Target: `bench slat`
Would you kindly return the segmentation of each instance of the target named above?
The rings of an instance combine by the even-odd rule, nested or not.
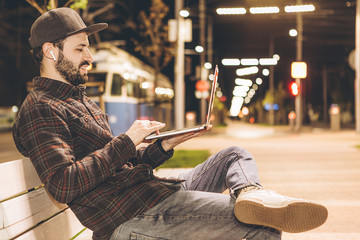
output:
[[[52,199],[45,190],[30,160],[28,158],[0,164],[0,239],[32,240],[67,240],[71,238],[82,240],[90,240],[92,235],[91,231],[87,229],[81,232],[85,227],[81,224],[73,213],[65,204],[61,204]]]
[[[26,158],[27,159],[22,159],[10,162],[2,163],[0,169],[0,201],[2,201],[13,196],[26,191],[30,189],[41,185],[41,182],[30,160]]]
[[[32,227],[43,220],[48,218],[54,215],[67,207],[65,204],[61,204],[54,201],[51,198],[47,193],[43,187],[28,193],[6,201],[0,204],[0,239],[3,239],[2,236],[7,236],[6,240],[7,239],[15,236]]]
[[[48,221],[41,224],[35,228],[15,239],[17,240],[63,240],[71,238],[81,231],[84,227],[78,220],[71,210],[67,208],[63,213],[56,216]]]
[[[87,229],[84,231],[79,235],[75,238],[73,239],[76,240],[92,240],[92,231],[89,229]]]

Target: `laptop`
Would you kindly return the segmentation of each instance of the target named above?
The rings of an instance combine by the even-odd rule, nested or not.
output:
[[[187,133],[200,131],[206,129],[211,123],[211,116],[213,108],[215,96],[216,87],[218,78],[218,74],[219,70],[218,71],[218,67],[216,64],[214,75],[214,80],[212,86],[210,98],[208,108],[206,119],[204,124],[192,127],[181,129],[172,130],[163,132],[160,132],[160,134],[156,134],[154,133],[146,137],[145,136],[145,140],[150,140],[171,136]]]

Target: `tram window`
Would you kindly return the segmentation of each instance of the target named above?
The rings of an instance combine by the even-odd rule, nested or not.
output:
[[[130,81],[126,81],[127,96],[130,97],[137,97],[138,95],[138,90],[137,86],[138,84],[134,82]]]
[[[102,94],[103,94],[105,87],[106,73],[89,73],[88,76],[88,81],[86,84],[86,92],[88,96],[98,96]]]
[[[111,95],[119,96],[122,95],[122,87],[123,77],[122,79],[121,75],[117,74],[113,74],[113,79],[112,84]]]

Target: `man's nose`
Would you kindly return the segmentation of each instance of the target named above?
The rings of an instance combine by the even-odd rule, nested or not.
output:
[[[91,53],[90,49],[87,48],[85,51],[85,56],[84,56],[86,61],[90,62],[91,64],[94,60],[94,58],[92,54]]]

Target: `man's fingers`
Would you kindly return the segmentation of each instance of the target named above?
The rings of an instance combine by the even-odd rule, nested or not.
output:
[[[155,133],[159,134],[159,130],[163,128],[164,126],[165,128],[165,123],[158,122],[154,121],[152,121],[151,123],[150,121],[149,130],[152,132],[157,132]]]

